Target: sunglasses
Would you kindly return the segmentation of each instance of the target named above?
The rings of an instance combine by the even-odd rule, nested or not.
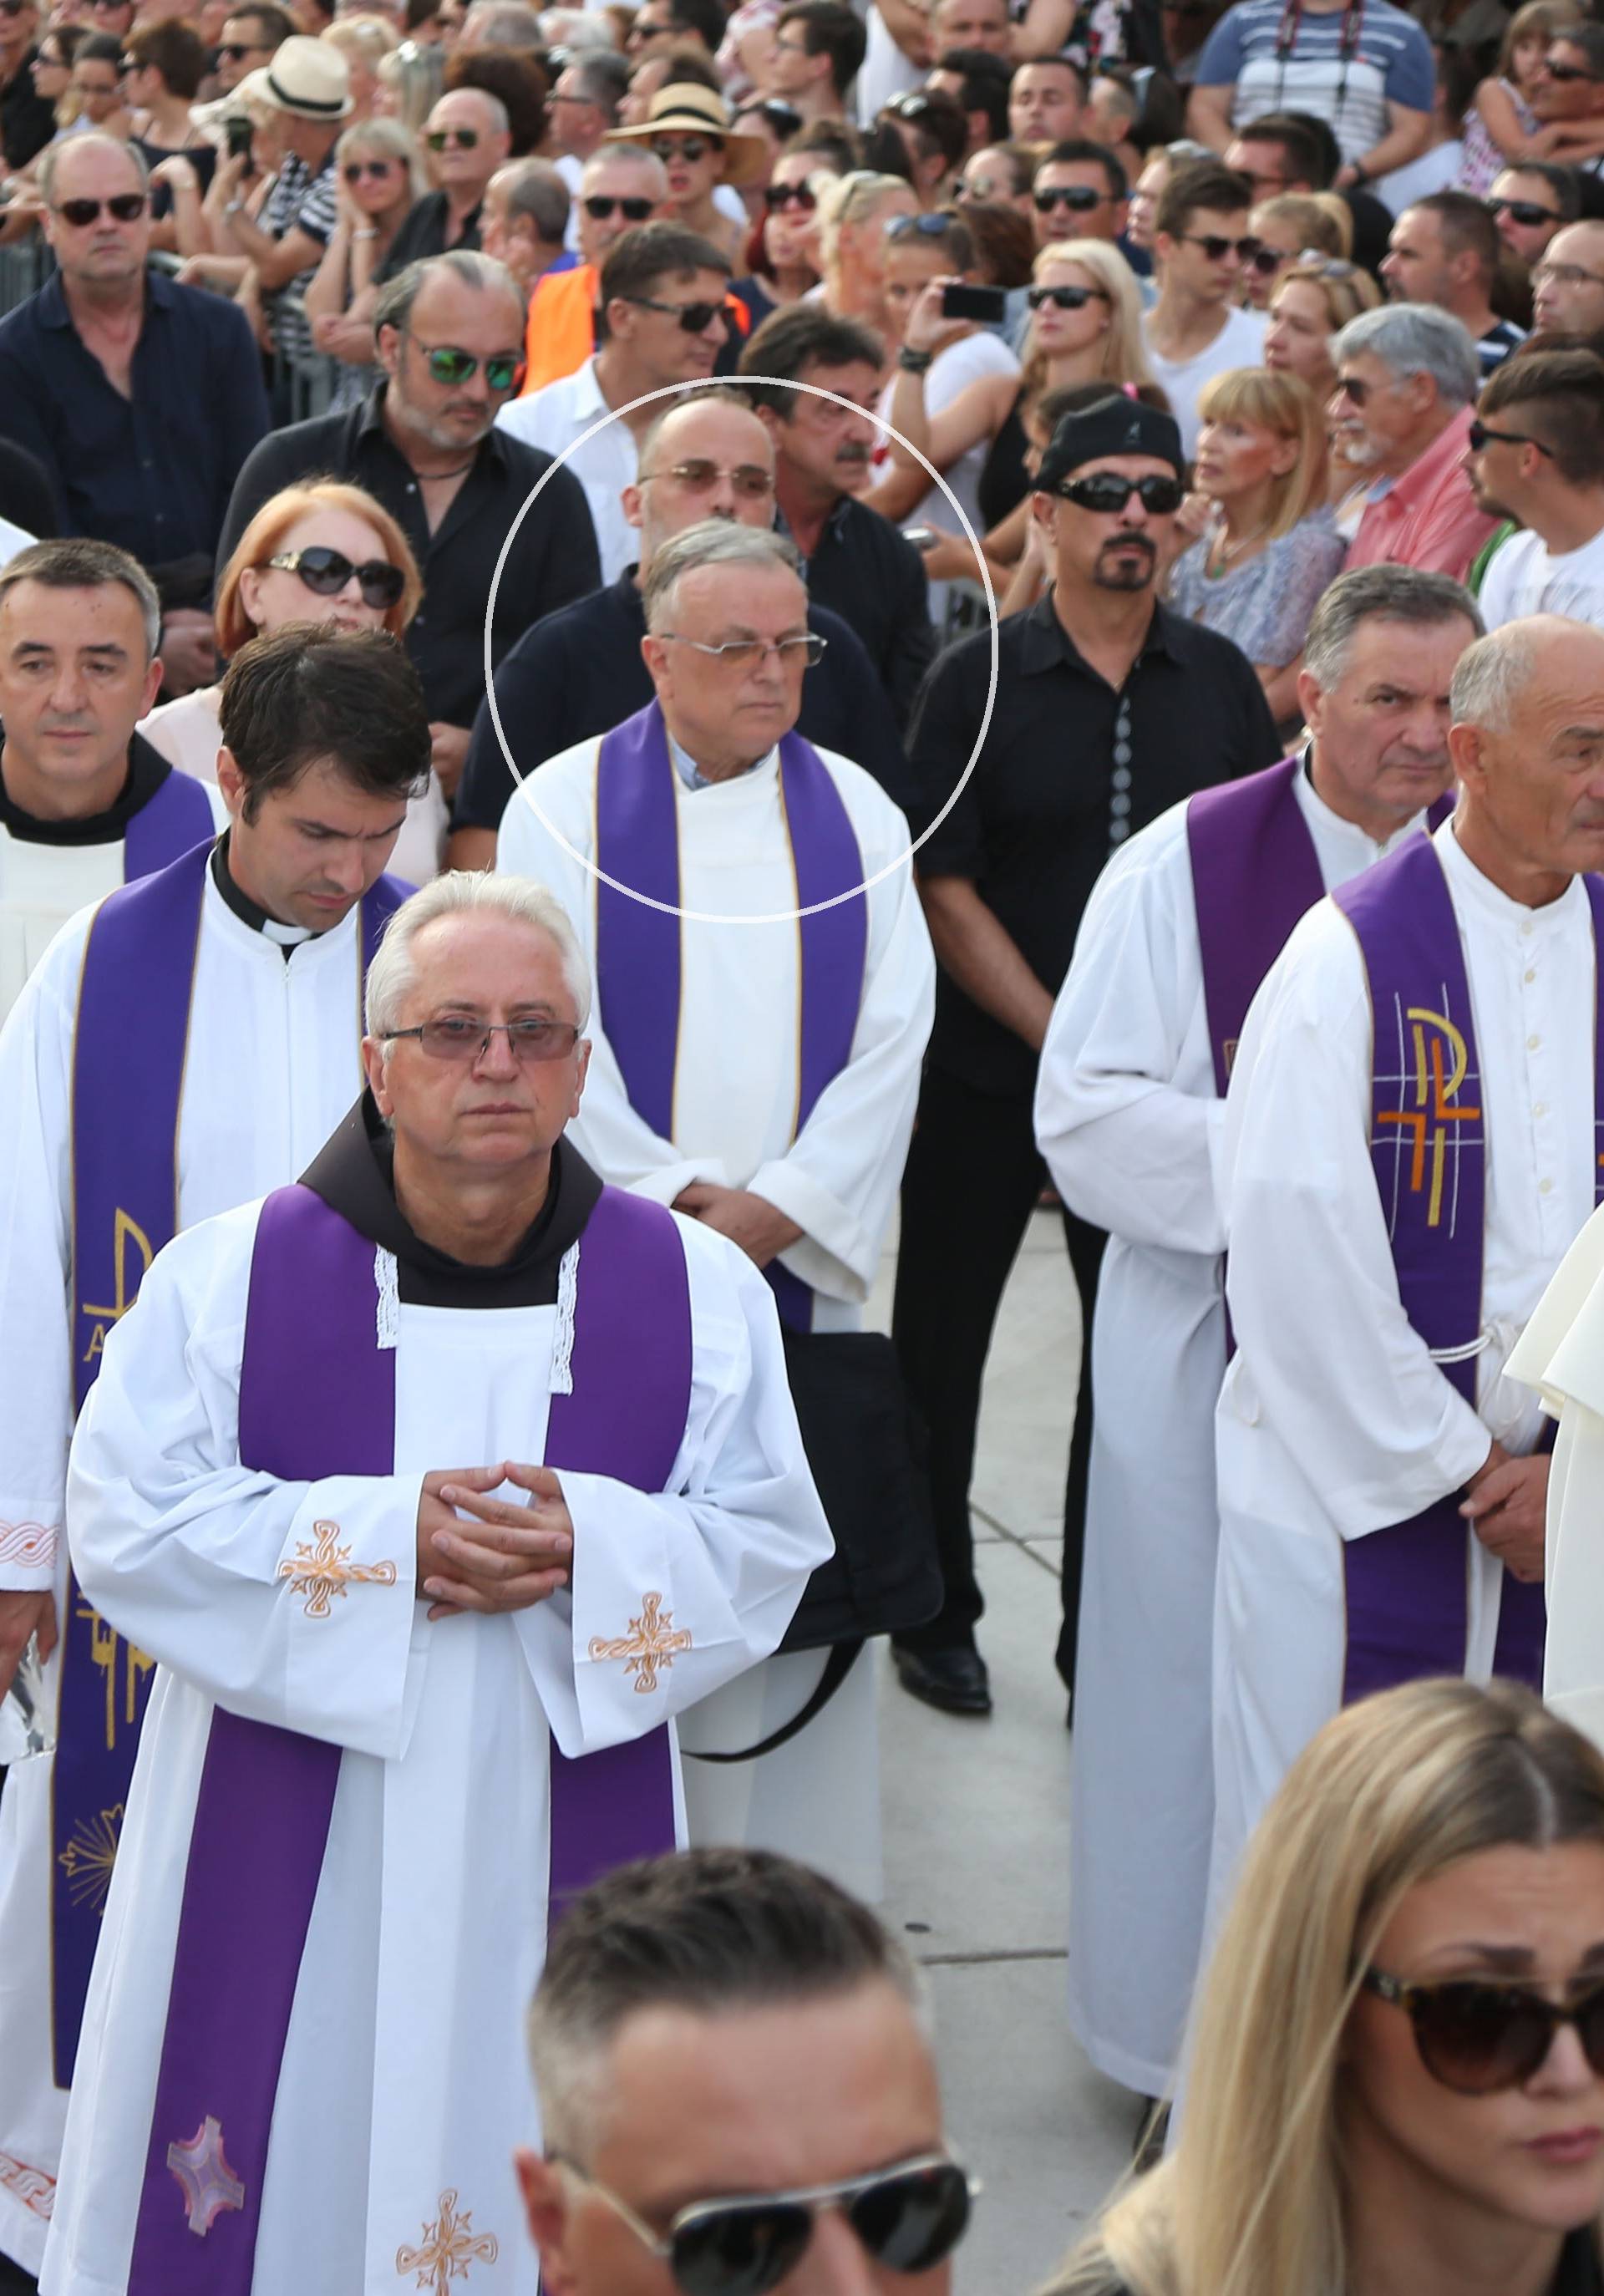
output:
[[[705,138],[692,135],[681,137],[654,139],[650,147],[654,156],[664,165],[670,165],[676,160],[693,165],[701,160],[709,152],[716,153],[724,149],[722,139]]]
[[[1060,206],[1075,213],[1087,213],[1107,200],[1109,194],[1086,186],[1044,188],[1033,193],[1033,202],[1038,213],[1046,216]]]
[[[665,478],[674,478],[692,493],[708,492],[721,479],[727,477],[736,496],[753,500],[769,497],[774,491],[774,480],[770,472],[759,465],[738,465],[725,472],[711,459],[692,458],[657,472],[641,474],[636,484],[642,485]]]
[[[444,385],[455,386],[468,381],[482,365],[488,388],[497,394],[514,393],[520,388],[527,365],[520,352],[508,351],[493,355],[482,361],[478,357],[455,347],[428,347],[418,344],[431,379]]]
[[[598,222],[608,220],[616,212],[621,212],[628,223],[634,224],[644,223],[653,213],[654,201],[638,197],[618,198],[593,195],[583,198],[581,204],[589,217]]]
[[[269,568],[295,573],[307,589],[320,596],[337,596],[356,576],[364,603],[374,611],[388,611],[400,601],[405,584],[403,570],[384,560],[372,560],[358,566],[343,554],[326,546],[311,546],[297,552],[282,552],[265,562]]]
[[[933,212],[910,216],[904,215],[892,218],[886,226],[885,236],[888,241],[896,242],[911,236],[935,238],[946,236],[952,227],[952,217],[941,213]]]
[[[103,210],[119,223],[132,223],[146,213],[147,194],[128,193],[113,196],[104,201],[88,198],[69,199],[59,203],[51,210],[76,228],[86,228],[96,222]]]
[[[1260,251],[1262,242],[1256,237],[1248,236],[1234,241],[1222,235],[1181,234],[1177,235],[1183,242],[1200,248],[1209,262],[1218,262],[1233,254],[1238,263],[1243,265],[1251,263]]]
[[[665,2262],[682,2296],[765,2296],[793,2271],[811,2243],[819,2211],[827,2207],[839,2208],[871,2259],[889,2269],[909,2275],[928,2271],[952,2253],[967,2227],[978,2185],[956,2161],[936,2156],[920,2158],[864,2177],[780,2194],[734,2197],[695,2203],[678,2211],[661,2237],[617,2195],[559,2155],[557,2163],[607,2205],[648,2250]]]
[[[765,208],[771,213],[794,207],[806,213],[814,212],[817,205],[816,194],[807,184],[779,184],[772,183],[765,187],[763,197]]]
[[[642,296],[626,296],[618,299],[658,313],[675,317],[682,331],[689,335],[699,334],[706,331],[716,317],[723,317],[728,332],[729,319],[724,302],[695,302],[680,305]]]
[[[1356,408],[1363,408],[1367,403],[1372,387],[1369,382],[1355,377],[1339,376],[1336,387],[1337,394],[1345,398]]]
[[[1251,269],[1262,277],[1269,278],[1286,263],[1295,260],[1275,249],[1261,244],[1247,260],[1246,267]]]
[[[1478,420],[1473,420],[1468,431],[1468,443],[1472,452],[1479,453],[1490,443],[1531,444],[1543,455],[1551,459],[1555,456],[1553,448],[1540,440],[1524,434],[1517,434],[1491,429]]]
[[[1525,1987],[1479,1980],[1452,1980],[1436,1984],[1409,1984],[1371,1967],[1363,1973],[1363,1988],[1408,2013],[1422,2066],[1439,2084],[1464,2095],[1484,2095],[1522,2086],[1535,2075],[1548,2057],[1559,2028],[1573,2025],[1592,2072],[1604,2076],[1604,1985],[1595,1985],[1563,2007]]]
[[[458,127],[450,129],[429,131],[424,139],[430,149],[438,153],[453,147],[463,150],[474,150],[479,140],[479,131],[470,127]]]
[[[1558,64],[1545,61],[1541,68],[1547,77],[1561,84],[1581,81],[1595,81],[1599,76],[1584,68]]]
[[[1091,299],[1110,300],[1105,291],[1068,284],[1051,285],[1039,284],[1031,286],[1027,291],[1027,303],[1033,312],[1049,304],[1066,311],[1081,310]]]
[[[1179,510],[1186,490],[1179,479],[1150,474],[1135,480],[1112,472],[1101,472],[1065,481],[1056,489],[1061,496],[1077,506],[1102,515],[1123,512],[1133,493],[1139,496],[1145,509],[1153,515],[1169,515]]]
[[[391,173],[394,163],[387,160],[372,160],[348,163],[341,171],[347,184],[354,184],[367,176],[380,181],[388,178]]]
[[[258,44],[233,42],[222,45],[215,52],[219,60],[225,59],[238,62],[248,55],[258,53],[269,53]]]
[[[1495,217],[1506,214],[1518,225],[1535,227],[1546,222],[1559,222],[1562,219],[1557,211],[1551,210],[1535,202],[1517,200],[1492,198],[1484,202]]]

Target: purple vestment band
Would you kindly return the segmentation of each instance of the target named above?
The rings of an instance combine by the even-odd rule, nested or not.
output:
[[[191,1840],[128,2296],[251,2296],[262,2193],[284,2044],[322,1868],[341,1758],[339,1747],[215,1709]],[[241,1463],[298,1482],[343,1473],[387,1476],[395,1471],[395,1353],[378,1345],[374,1247],[308,1189],[296,1185],[266,1200],[253,1252],[240,1401]],[[684,1252],[672,1216],[653,1204],[605,1188],[581,1236],[569,1393],[551,1398],[545,1464],[610,1475],[648,1491],[666,1487],[684,1435],[692,1385],[692,1327]],[[573,1894],[612,1865],[675,1846],[672,1755],[665,1726],[635,1741],[570,1762],[552,1742],[548,1923]],[[195,2224],[168,2153],[200,2135],[230,2201],[205,2226]]]
[[[1374,1021],[1371,1152],[1404,1311],[1445,1375],[1474,1409],[1482,1322],[1486,1142],[1484,1091],[1458,922],[1442,865],[1429,839],[1421,835],[1332,896],[1354,928],[1366,969]],[[1343,1703],[1426,1675],[1463,1673],[1469,1636],[1467,1531],[1456,1490],[1409,1521],[1343,1543],[1347,1627]],[[1544,1631],[1543,1588],[1502,1574],[1494,1669],[1540,1688]],[[1595,1139],[1604,1111],[1604,1038],[1595,1044]],[[1588,878],[1596,941],[1604,947],[1604,883]],[[1604,1190],[1595,1154],[1595,1201]]]
[[[191,776],[171,769],[149,799],[129,819],[125,832],[125,883],[142,879],[169,865],[200,843],[209,847],[217,834],[211,804],[204,785]]]
[[[1217,1093],[1223,1099],[1242,1026],[1253,998],[1301,917],[1322,898],[1325,888],[1315,848],[1294,791],[1302,758],[1291,757],[1253,775],[1198,792],[1188,802],[1187,828],[1209,1038]]]
[[[176,862],[111,894],[97,909],[84,951],[73,1056],[73,1348],[76,1402],[79,1409],[97,1374],[107,1330],[133,1304],[150,1262],[177,1230],[177,1132],[199,936],[211,847],[187,849]],[[53,1784],[52,1930],[53,2073],[58,2087],[70,2087],[87,1987],[150,1683],[150,1661],[113,1633],[70,1580],[64,1619]],[[364,974],[389,919],[409,889],[382,877],[361,904]],[[360,1038],[360,997],[352,1021]]]
[[[672,1140],[681,998],[681,919],[598,882],[596,927],[597,1007],[632,1106],[660,1137]],[[660,708],[655,701],[602,739],[597,761],[595,859],[606,875],[673,910],[681,901],[675,776]],[[800,1132],[824,1088],[849,1061],[864,988],[868,903],[861,895],[800,919],[800,1016],[798,1097],[791,1137]],[[780,742],[779,781],[794,865],[798,908],[805,909],[862,885],[863,870],[856,836],[833,778],[812,745],[792,732]],[[766,1271],[784,1323],[801,1331],[811,1325],[812,1292],[776,1259]]]

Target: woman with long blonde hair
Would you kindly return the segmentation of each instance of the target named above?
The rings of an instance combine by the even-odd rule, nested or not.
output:
[[[1597,2296],[1604,2267],[1604,1758],[1526,1690],[1500,1681],[1485,1691],[1456,1678],[1420,1682],[1358,1702],[1329,1723],[1295,1764],[1255,1836],[1199,1994],[1182,2131],[1170,2158],[1116,2197],[1045,2296]]]
[[[886,228],[896,217],[918,214],[919,203],[910,184],[904,177],[855,168],[825,190],[817,205],[823,304],[832,316],[853,319],[882,332],[888,324],[883,298]]]

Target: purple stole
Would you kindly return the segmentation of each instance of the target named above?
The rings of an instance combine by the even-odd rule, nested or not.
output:
[[[251,2296],[262,2188],[284,2043],[323,1863],[342,1755],[340,1747],[214,1709],[192,1828],[127,2296]],[[395,1352],[378,1344],[374,1246],[308,1189],[294,1185],[266,1200],[252,1259],[240,1398],[241,1463],[288,1480],[394,1473]],[[645,1491],[665,1488],[683,1437],[691,1392],[692,1339],[688,1275],[673,1217],[650,1201],[605,1188],[582,1234],[569,1394],[551,1397],[545,1464],[609,1473]],[[570,1761],[551,1744],[549,1923],[570,1898],[614,1865],[675,1847],[672,1758],[666,1726],[635,1741]]]
[[[603,1029],[618,1060],[630,1104],[661,1138],[672,1139],[681,1008],[680,879],[675,774],[660,708],[655,701],[602,738],[598,754],[595,824],[597,1004]],[[780,742],[780,788],[794,864],[798,907],[815,911],[798,919],[801,987],[798,1095],[791,1137],[803,1128],[822,1092],[849,1060],[863,991],[868,907],[862,892],[824,909],[815,906],[861,885],[863,871],[855,833],[831,775],[811,745],[793,732]],[[776,1259],[765,1269],[783,1324],[800,1332],[811,1328],[813,1292]]]
[[[125,833],[125,882],[131,883],[167,866],[200,842],[210,846],[217,834],[210,802],[203,784],[173,768],[147,801],[128,821]]]
[[[177,1229],[176,1145],[197,947],[211,849],[210,841],[109,896],[97,910],[86,945],[79,989],[73,1067],[73,1352],[76,1406],[81,1406],[97,1374],[107,1330],[135,1302],[145,1269]],[[86,1997],[150,1682],[151,1661],[110,1627],[82,1597],[73,1578],[65,1605],[52,1806],[53,2040],[56,2086],[70,2087]],[[409,889],[382,877],[361,904],[364,973],[389,919]],[[361,1035],[360,988],[352,1021]]]
[[[1444,1374],[1474,1409],[1482,1308],[1486,1144],[1482,1081],[1460,932],[1445,876],[1431,841],[1423,834],[1331,896],[1354,925],[1367,972],[1374,1024],[1371,1152],[1405,1312]],[[1409,1521],[1344,1542],[1346,1642],[1343,1702],[1431,1674],[1463,1674],[1468,1635],[1467,1538],[1457,1490]],[[1543,1586],[1522,1583],[1503,1573],[1494,1669],[1541,1688],[1545,1620]],[[1596,993],[1595,1142],[1604,1121],[1604,1003]],[[1604,879],[1585,877],[1596,943],[1604,951]],[[1604,1196],[1604,1168],[1595,1152],[1595,1200]]]

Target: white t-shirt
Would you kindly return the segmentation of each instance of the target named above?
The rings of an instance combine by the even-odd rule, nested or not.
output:
[[[1016,378],[1020,374],[1019,362],[1009,344],[983,328],[939,351],[925,376],[925,405],[931,419],[949,408],[970,385],[996,373]],[[978,535],[984,531],[977,492],[991,442],[983,439],[945,470],[944,476]],[[902,524],[929,527],[962,537],[962,526],[941,488],[933,484]],[[933,580],[929,586],[929,615],[938,632],[942,629],[950,584]],[[883,387],[878,411],[888,422],[895,376]],[[875,451],[876,465],[882,467],[889,447],[883,434]]]
[[[1165,390],[1182,435],[1183,450],[1189,461],[1195,455],[1199,423],[1196,405],[1205,387],[1216,375],[1240,367],[1256,367],[1262,364],[1264,337],[1267,322],[1264,315],[1233,307],[1227,309],[1225,322],[1213,341],[1189,360],[1176,364],[1158,355],[1151,341],[1152,313],[1144,314],[1144,338],[1154,380]]]
[[[1551,554],[1534,532],[1521,532],[1510,537],[1495,554],[1484,578],[1479,603],[1489,631],[1509,621],[1542,612],[1557,614],[1604,628],[1604,532],[1603,529],[1583,545],[1568,553]]]

